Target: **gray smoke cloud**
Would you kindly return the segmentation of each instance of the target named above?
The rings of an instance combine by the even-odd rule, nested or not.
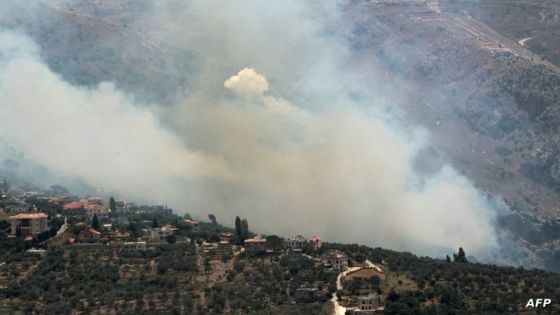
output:
[[[359,243],[413,251],[420,254],[440,255],[463,245],[471,253],[484,257],[499,247],[494,225],[497,209],[503,206],[499,200],[489,199],[475,188],[472,182],[444,163],[428,176],[414,168],[418,153],[430,146],[429,130],[404,123],[381,93],[367,93],[366,99],[357,101],[350,96],[353,91],[371,91],[377,82],[361,82],[344,40],[337,36],[337,5],[327,7],[291,1],[273,4],[260,2],[196,1],[188,4],[172,2],[150,6],[128,29],[139,28],[146,24],[162,25],[152,33],[159,48],[185,50],[196,56],[197,70],[189,74],[189,89],[170,106],[143,102],[109,82],[101,82],[93,87],[77,86],[51,70],[42,57],[42,50],[25,35],[4,30],[0,32],[0,134],[4,141],[31,159],[60,174],[82,178],[89,185],[117,191],[128,199],[169,204],[175,208],[201,217],[214,212],[222,222],[232,221],[236,215],[247,217],[253,231],[286,235],[317,233],[328,241]]]

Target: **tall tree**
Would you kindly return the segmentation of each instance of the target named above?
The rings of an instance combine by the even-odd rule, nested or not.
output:
[[[116,211],[116,202],[114,198],[114,197],[111,196],[110,199],[109,203],[109,207],[111,211]]]
[[[454,260],[454,262],[463,263],[468,263],[465,252],[464,251],[462,247],[459,247],[458,253],[457,254],[453,254]]]
[[[208,214],[208,217],[212,224],[217,224],[217,220],[215,215],[213,214]]]
[[[242,236],[243,240],[247,238],[249,232],[248,223],[247,219],[243,218],[241,222],[241,226]]]
[[[281,249],[283,245],[283,239],[276,235],[271,235],[266,237],[267,243],[267,247],[271,248],[272,249]]]
[[[100,226],[98,218],[96,214],[95,213],[92,219],[92,222],[91,227],[94,229],[98,230]]]
[[[154,228],[158,228],[159,226],[159,224],[156,218],[154,217],[152,221],[151,227]]]
[[[242,235],[241,218],[240,220],[239,216],[236,216],[235,221],[235,225],[236,235],[239,243],[241,243]]]

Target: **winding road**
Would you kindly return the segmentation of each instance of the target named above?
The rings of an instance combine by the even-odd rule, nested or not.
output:
[[[374,264],[370,261],[366,259],[365,263],[368,267],[351,267],[343,271],[337,276],[336,285],[337,291],[342,289],[342,278],[349,274],[360,270],[366,268],[372,268],[382,273],[382,269]],[[346,311],[346,307],[342,306],[339,302],[336,293],[335,293],[331,299],[334,309],[334,315],[344,315]]]

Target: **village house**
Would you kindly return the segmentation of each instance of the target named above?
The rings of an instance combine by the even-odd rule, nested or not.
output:
[[[248,252],[254,252],[252,253],[259,252],[266,252],[267,239],[257,237],[256,238],[246,239],[244,242],[244,249]]]
[[[63,210],[66,215],[73,216],[84,216],[85,214],[86,199],[82,199],[81,200],[77,200],[71,201],[63,205]]]
[[[89,218],[93,218],[94,214],[95,215],[100,219],[109,217],[109,214],[108,207],[104,206],[97,206],[99,205],[89,206],[89,204],[86,208],[86,214]]]
[[[140,241],[138,242],[126,242],[121,245],[122,250],[127,251],[145,251],[146,249],[146,242],[144,241]]]
[[[184,220],[184,221],[190,228],[191,233],[199,233],[200,231],[200,222],[195,220],[187,219],[188,220]]]
[[[227,232],[222,232],[220,235],[220,241],[224,242],[228,242],[235,237],[235,234],[230,232],[229,232],[225,231]]]
[[[93,198],[88,198],[86,201],[85,207],[87,216],[91,218],[95,215],[100,219],[103,218],[108,218],[109,214],[109,210],[108,206],[105,205],[103,199],[98,197],[91,197]]]
[[[165,226],[151,229],[150,232],[150,240],[153,241],[162,241],[166,240],[167,237],[172,235],[176,235],[178,229],[169,225]]]
[[[307,243],[308,242],[306,238],[301,235],[297,235],[296,237],[292,239],[290,237],[287,242],[289,247],[295,249],[301,249],[305,247]]]
[[[329,267],[338,272],[341,272],[348,268],[348,256],[345,254],[339,251],[329,251],[329,252],[325,254],[323,260],[326,267]]]
[[[48,231],[48,215],[45,213],[40,212],[36,213],[21,213],[10,217],[11,223],[11,234],[14,236],[32,236]]]
[[[318,235],[314,234],[310,237],[309,241],[312,246],[314,250],[317,250],[321,248],[322,246],[322,241],[319,237]]]
[[[46,257],[45,256],[47,252],[45,249],[39,249],[31,248],[26,251],[27,253],[36,254],[42,257]]]
[[[91,228],[87,228],[83,230],[78,234],[77,241],[84,243],[98,243],[101,237],[101,232],[100,232],[95,229]]]
[[[377,310],[381,310],[380,305],[380,299],[378,294],[375,293],[364,296],[358,296],[358,307],[350,307],[346,309],[346,315],[367,315],[374,314]]]

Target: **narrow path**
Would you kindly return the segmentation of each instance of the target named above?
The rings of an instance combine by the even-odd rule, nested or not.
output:
[[[342,282],[341,284],[342,277],[346,276],[348,273],[357,271],[363,268],[361,267],[351,267],[340,273],[337,277],[336,285],[337,291],[342,289]],[[334,310],[334,314],[337,315],[344,315],[346,311],[345,307],[339,304],[337,296],[335,291],[331,300],[332,304],[333,302]]]
[[[370,260],[366,260],[365,262],[368,267],[371,268],[372,268],[381,273],[383,273],[382,269],[376,265],[371,262]]]
[[[369,260],[365,260],[366,267],[353,267],[349,268],[338,274],[336,282],[336,286],[337,290],[342,290],[342,278],[349,274],[360,270],[366,268],[372,268],[381,273],[383,273],[382,269],[373,263]],[[335,293],[331,299],[334,309],[334,315],[344,315],[346,311],[346,307],[342,306],[339,302],[337,297]]]

